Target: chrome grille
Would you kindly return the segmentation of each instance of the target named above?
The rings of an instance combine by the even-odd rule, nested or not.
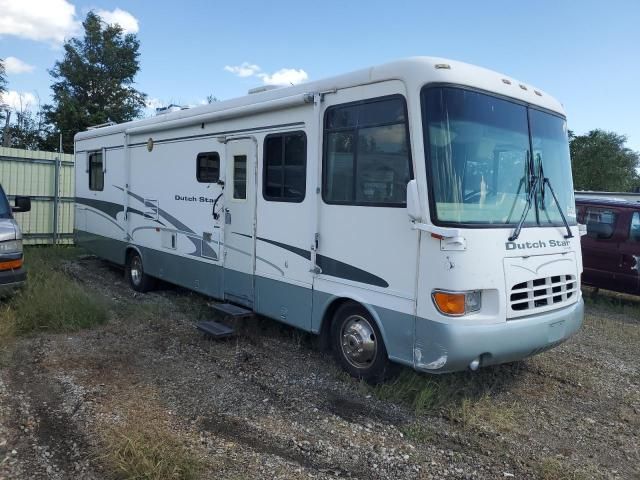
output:
[[[558,275],[535,279],[516,284],[512,287],[510,295],[510,304],[513,311],[517,312],[555,306],[559,307],[563,304],[573,300],[577,292],[577,284],[575,276],[571,275]]]

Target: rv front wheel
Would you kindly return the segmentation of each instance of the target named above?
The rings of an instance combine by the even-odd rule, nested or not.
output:
[[[155,279],[144,273],[142,258],[137,252],[133,252],[128,256],[126,268],[126,275],[130,285],[135,291],[142,292],[147,292],[153,289],[155,285]]]
[[[351,375],[357,378],[363,379],[371,383],[383,382],[388,365],[387,352],[378,327],[367,310],[355,303],[345,303],[336,310],[332,327],[332,341],[334,353],[342,367]]]

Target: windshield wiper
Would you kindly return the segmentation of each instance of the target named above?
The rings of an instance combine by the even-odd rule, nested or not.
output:
[[[571,231],[568,223],[558,200],[551,184],[549,178],[544,176],[542,161],[539,161],[539,177],[542,181],[541,188],[541,192],[542,208],[545,209],[545,185],[548,186],[554,200],[554,202],[559,212],[565,227],[567,231],[567,235],[563,235],[565,239],[573,238],[574,237]]]
[[[520,235],[524,222],[525,221],[535,197],[538,184],[539,177],[535,176],[534,172],[532,156],[528,150],[527,153],[527,178],[529,189],[525,208],[517,225],[512,235],[507,239],[511,242],[516,240]],[[518,193],[520,188],[519,186]]]

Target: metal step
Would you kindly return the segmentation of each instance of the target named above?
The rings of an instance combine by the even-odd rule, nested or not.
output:
[[[210,305],[212,309],[226,318],[230,317],[234,319],[238,319],[251,316],[255,313],[252,310],[232,304],[228,303],[217,303],[219,304]]]
[[[223,338],[231,336],[235,333],[235,329],[219,322],[210,320],[208,321],[201,321],[196,324],[197,329],[205,333],[206,334],[216,338]]]

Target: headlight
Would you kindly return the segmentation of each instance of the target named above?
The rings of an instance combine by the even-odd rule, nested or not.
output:
[[[0,243],[0,254],[11,254],[22,253],[23,249],[22,240],[10,240],[1,242]]]
[[[450,316],[461,316],[469,313],[478,312],[481,308],[481,291],[454,292],[439,290],[432,291],[432,298],[435,305],[442,314]]]

